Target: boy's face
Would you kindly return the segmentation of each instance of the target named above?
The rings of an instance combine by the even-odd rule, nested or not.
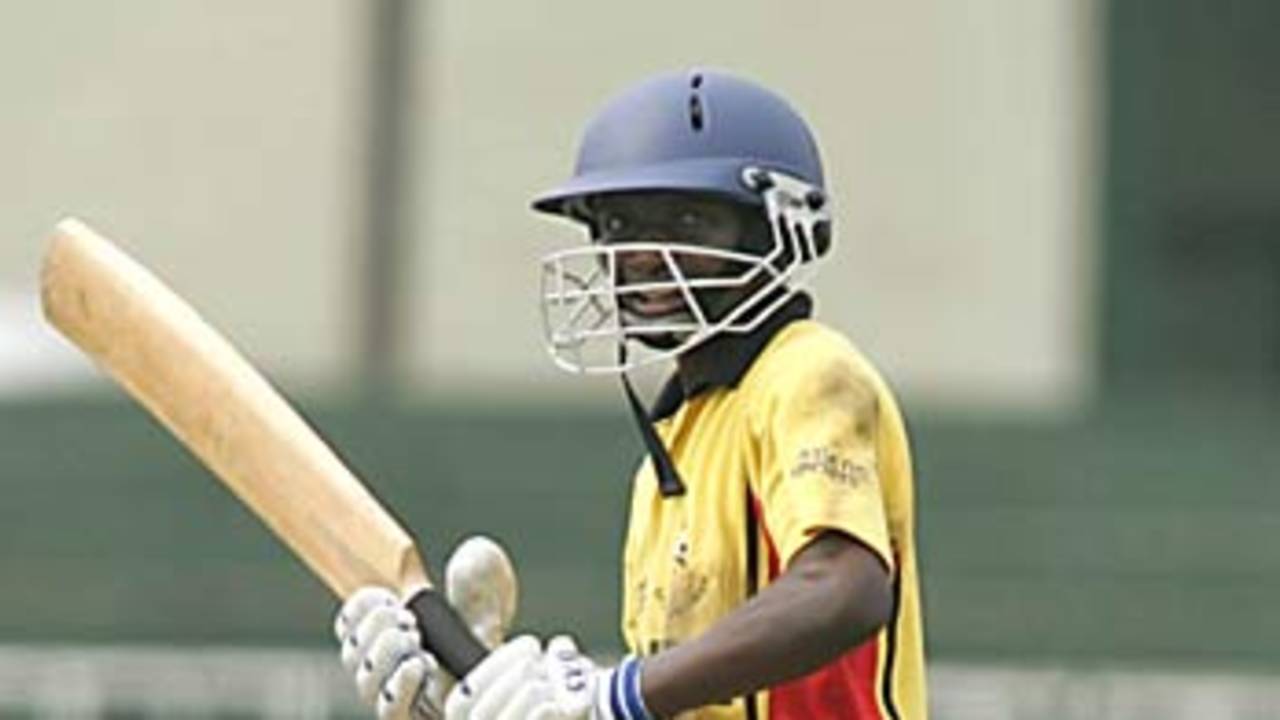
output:
[[[665,283],[674,280],[669,262],[663,253],[650,249],[626,250],[627,244],[650,243],[731,251],[739,249],[743,225],[741,211],[732,203],[713,196],[671,192],[647,192],[598,196],[590,202],[591,214],[599,233],[596,241],[616,248],[616,285],[622,287],[643,283]],[[642,322],[689,315],[684,295],[678,288],[668,286],[652,290],[619,294],[619,302],[632,322]],[[672,250],[671,257],[685,279],[718,277],[741,270],[741,264],[724,258]]]

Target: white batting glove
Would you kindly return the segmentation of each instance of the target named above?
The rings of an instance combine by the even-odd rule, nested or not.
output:
[[[489,655],[449,692],[444,707],[446,720],[548,720],[553,717],[533,711],[552,697],[552,689],[542,670],[542,653],[539,641],[532,636],[521,636],[504,644]]]
[[[510,558],[499,543],[484,536],[471,536],[458,545],[446,563],[445,575],[446,597],[482,643],[491,650],[502,643],[516,613],[518,598],[518,585],[514,568]]]
[[[362,699],[377,708],[378,717],[384,720],[434,720],[440,717],[440,699],[447,691],[448,681],[433,657],[420,649],[421,637],[414,618],[392,591],[381,587],[364,587],[353,594],[343,606],[335,621],[335,632],[341,644],[341,659],[343,667],[354,676],[357,692]]]
[[[539,653],[537,640],[524,636],[508,643],[488,657],[449,693],[445,705],[445,720],[653,720],[640,693],[640,662],[635,658],[628,658],[615,668],[600,668],[588,657],[582,654],[570,636],[558,636],[549,642],[545,653]]]
[[[414,618],[394,592],[386,588],[368,587],[359,589],[343,605],[335,618],[334,631],[341,645],[342,665],[353,674],[360,697],[375,706],[380,720],[438,720],[453,679],[439,665],[433,656],[421,649],[421,637]],[[514,617],[518,591],[514,570],[507,554],[496,542],[477,535],[461,543],[446,564],[446,596],[476,636],[491,649],[499,643]]]

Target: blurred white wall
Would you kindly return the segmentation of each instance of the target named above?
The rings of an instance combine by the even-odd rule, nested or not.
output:
[[[351,363],[354,290],[352,236],[361,187],[360,168],[363,5],[349,0],[207,3],[194,0],[133,0],[109,3],[45,0],[0,7],[0,178],[0,295],[9,298],[0,335],[0,359],[17,356],[26,368],[43,345],[29,340],[38,327],[33,294],[42,238],[61,215],[78,213],[143,258],[254,356],[295,384],[317,386],[339,380]],[[14,364],[5,391],[36,377]]]
[[[1095,17],[1092,2],[1075,0],[883,3],[860,0],[839,3],[750,1],[712,4],[662,0],[626,4],[573,0],[551,3],[454,0],[435,3],[420,16],[427,49],[418,112],[421,120],[418,228],[423,238],[415,266],[413,380],[421,391],[568,396],[596,393],[614,400],[616,385],[558,376],[544,356],[535,301],[539,254],[573,238],[574,231],[528,213],[527,199],[570,172],[579,131],[601,100],[648,73],[700,64],[736,71],[774,87],[795,102],[819,134],[838,208],[839,252],[819,282],[820,315],[852,334],[907,394],[937,403],[1054,408],[1073,405],[1091,386],[1090,312],[1094,248],[1093,205]]]
[[[755,78],[791,97],[820,135],[838,208],[838,251],[819,282],[820,314],[855,337],[908,395],[933,403],[1067,407],[1091,388],[1095,20],[1092,0],[848,3],[604,3],[576,0],[545,3],[451,0],[415,5],[417,61],[410,125],[409,227],[414,231],[404,359],[414,396],[617,399],[613,382],[572,379],[555,371],[542,350],[536,296],[538,256],[577,237],[574,228],[531,215],[526,201],[570,172],[579,131],[604,98],[649,73],[697,65],[717,66]],[[354,0],[205,3],[190,0],[50,1],[0,7],[0,194],[0,294],[5,300],[0,355],[40,368],[48,345],[28,341],[38,324],[31,299],[42,236],[63,213],[79,213],[147,260],[273,374],[293,386],[324,390],[351,381],[358,351],[360,217],[364,211],[368,5]],[[29,382],[14,369],[8,387]]]

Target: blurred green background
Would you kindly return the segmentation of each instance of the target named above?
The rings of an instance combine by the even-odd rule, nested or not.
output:
[[[1275,407],[1231,405],[1213,414],[1154,399],[1139,409],[1121,407],[1065,422],[1022,422],[1012,418],[982,420],[924,415],[913,424],[918,454],[922,552],[931,656],[940,658],[1276,665],[1280,632],[1272,613],[1280,575],[1274,541],[1280,534],[1280,490],[1274,481],[1280,462],[1274,439]],[[5,562],[16,579],[3,600],[11,609],[0,625],[6,640],[49,641],[305,644],[323,643],[333,604],[323,588],[166,435],[126,403],[75,401],[17,407],[2,423],[11,478],[4,510]],[[311,416],[419,537],[436,563],[466,532],[485,531],[506,541],[522,574],[522,625],[541,631],[570,628],[603,653],[617,650],[618,577],[614,566],[623,530],[626,476],[636,452],[635,430],[621,412],[566,408],[490,409],[437,406],[412,412],[342,407],[318,408]]]
[[[4,460],[0,514],[0,646],[326,646],[332,598],[177,445],[40,326],[33,300],[41,237],[61,214],[81,213],[155,267],[266,368],[424,543],[434,567],[466,533],[489,532],[510,546],[524,581],[520,624],[539,631],[572,630],[600,654],[617,652],[618,558],[629,475],[641,448],[615,385],[555,374],[541,349],[536,303],[537,256],[577,236],[524,210],[529,196],[568,173],[581,123],[608,94],[650,72],[706,63],[750,75],[789,96],[812,122],[825,149],[843,247],[818,284],[820,315],[855,337],[902,393],[916,448],[921,548],[929,655],[943,667],[1119,667],[1264,674],[1280,669],[1280,482],[1280,171],[1280,5],[1264,0],[1078,0],[817,4],[650,4],[345,1],[213,4],[146,0],[88,5],[61,0],[0,9],[0,192],[0,455]]]

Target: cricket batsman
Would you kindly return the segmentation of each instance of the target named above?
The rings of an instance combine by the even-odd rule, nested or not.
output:
[[[456,682],[419,645],[418,630],[391,590],[366,587],[342,606],[335,624],[345,663],[381,718],[468,720],[642,720],[679,717],[706,720],[925,719],[926,713],[922,624],[915,548],[912,464],[904,421],[889,387],[864,355],[842,334],[812,319],[813,302],[802,288],[833,245],[831,210],[816,142],[802,119],[783,98],[751,82],[722,72],[693,70],[647,78],[606,103],[585,129],[572,178],[532,202],[535,210],[569,219],[584,228],[590,241],[544,259],[542,300],[548,345],[557,364],[576,373],[618,373],[648,453],[634,477],[623,568],[622,630],[629,654],[614,666],[600,665],[569,636],[501,638],[515,608],[515,576],[502,549],[487,539],[466,542],[446,569],[448,596],[494,652]],[[674,360],[674,371],[650,409],[643,406],[626,373],[642,363]]]

